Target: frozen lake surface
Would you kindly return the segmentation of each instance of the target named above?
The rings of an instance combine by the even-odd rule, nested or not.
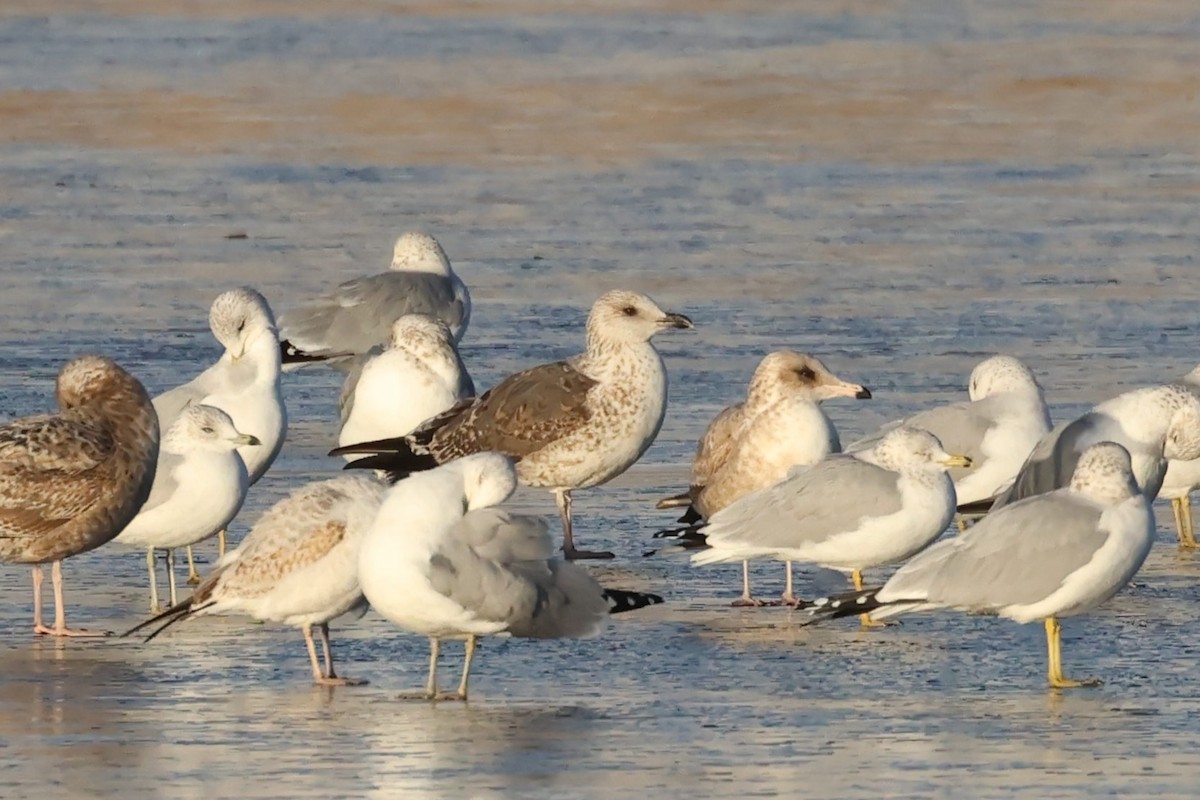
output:
[[[1022,356],[1041,378],[1058,421],[1122,389],[1172,379],[1196,366],[1200,171],[1200,15],[1186,3],[962,2],[682,2],[678,0],[441,2],[218,0],[153,3],[13,0],[0,7],[0,391],[5,417],[47,409],[62,361],[88,349],[114,356],[156,392],[185,380],[217,356],[207,328],[207,304],[223,289],[250,282],[283,309],[346,278],[383,269],[397,234],[416,227],[437,235],[474,295],[475,313],[462,351],[479,385],[581,348],[585,310],[602,290],[627,285],[696,320],[697,330],[659,338],[672,380],[663,433],[641,463],[610,485],[576,495],[580,545],[619,552],[617,562],[593,568],[612,585],[663,592],[668,604],[616,620],[607,636],[587,641],[484,641],[468,706],[394,701],[423,680],[427,645],[371,615],[334,624],[334,645],[344,673],[372,680],[367,688],[314,689],[298,632],[236,619],[196,620],[153,642],[33,640],[27,569],[6,566],[0,594],[0,795],[12,797],[309,797],[1194,796],[1200,775],[1191,746],[1200,734],[1199,555],[1177,553],[1163,504],[1158,544],[1134,588],[1063,630],[1067,673],[1105,678],[1099,690],[1048,692],[1042,628],[947,614],[908,618],[902,627],[862,633],[851,624],[801,630],[799,613],[727,608],[738,591],[736,565],[693,570],[684,559],[640,559],[651,532],[672,520],[652,503],[682,485],[695,440],[716,410],[738,398],[759,356],[782,345],[816,353],[841,377],[871,386],[875,400],[826,404],[847,441],[883,422],[963,392],[970,366],[993,351]],[[313,369],[284,378],[292,428],[280,461],[252,492],[232,537],[295,485],[333,473],[337,378]],[[65,565],[72,624],[122,630],[142,619],[143,556],[108,546]],[[763,596],[781,589],[782,566],[758,564],[754,581]],[[838,588],[841,579],[822,573],[801,580],[805,596]],[[521,507],[553,513],[549,493],[524,491]],[[456,679],[461,647],[449,644],[442,674]]]

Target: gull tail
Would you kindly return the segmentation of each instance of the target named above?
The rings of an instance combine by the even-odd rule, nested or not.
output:
[[[352,353],[338,353],[312,354],[295,345],[287,339],[281,339],[280,344],[281,361],[285,368],[294,369],[311,364],[341,361],[352,356]]]
[[[603,589],[603,595],[608,605],[608,614],[617,614],[635,610],[650,606],[664,603],[664,599],[656,594],[613,589]]]
[[[188,598],[128,630],[119,635],[123,638],[127,637],[143,629],[160,622],[164,623],[152,631],[143,641],[149,642],[171,626],[213,605],[213,601],[196,603],[196,594]]]

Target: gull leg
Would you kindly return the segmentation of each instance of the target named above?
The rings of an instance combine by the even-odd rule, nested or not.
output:
[[[217,533],[218,541],[218,554],[219,558],[225,556],[227,547],[227,531],[223,529]]]
[[[1049,664],[1048,675],[1049,684],[1051,688],[1061,688],[1092,687],[1101,685],[1102,681],[1095,678],[1090,678],[1082,680],[1074,680],[1067,678],[1063,675],[1061,656],[1060,623],[1055,617],[1047,617],[1044,622],[1047,639],[1048,657]]]
[[[194,557],[193,548],[189,545],[186,549],[187,559],[189,572],[187,582],[188,585],[198,585],[201,581],[201,577],[196,568]]]
[[[41,565],[34,565],[32,568],[32,577],[34,597],[33,611],[34,617],[34,629],[35,633],[40,633],[43,627],[42,616],[42,587],[44,580],[44,573]]]
[[[563,529],[563,549],[564,557],[569,560],[590,559],[609,559],[614,558],[614,553],[603,551],[588,551],[578,550],[574,545],[571,511],[571,502],[570,489],[554,489]]]
[[[467,635],[465,643],[464,664],[459,686],[456,692],[444,692],[435,694],[435,700],[451,700],[468,701],[468,684],[470,668],[473,660],[477,639],[476,635]]]
[[[173,607],[178,603],[175,570],[175,557],[173,548],[166,551],[166,558],[165,558],[168,576],[169,586],[169,593],[170,605]]]
[[[437,692],[437,684],[436,675],[438,658],[440,653],[440,640],[436,637],[429,637],[430,645],[430,661],[426,687],[424,691],[416,692],[409,692],[399,695],[399,699],[417,699],[432,700],[436,698]]]
[[[318,660],[312,633],[311,624],[306,624],[302,627],[302,631],[305,638],[306,645],[310,660],[314,683],[320,684],[323,676],[321,670]]]
[[[969,526],[965,517],[960,514],[956,514],[955,517],[956,523],[959,533],[965,533]]]
[[[334,670],[332,653],[330,641],[328,623],[322,623],[318,628],[321,640],[326,669],[323,675],[317,679],[317,684],[333,686],[337,685],[344,686],[366,685],[367,681],[337,676]]]
[[[146,558],[149,575],[150,589],[150,613],[155,614],[160,611],[157,587],[156,563],[154,547],[147,549],[147,558]]]
[[[869,613],[859,614],[861,628],[875,628],[888,627],[890,623],[872,620]],[[852,571],[852,579],[856,591],[862,591],[863,585],[861,570],[857,569]]]
[[[743,581],[743,592],[740,598],[732,602],[730,606],[737,607],[760,607],[766,603],[753,597],[750,590],[749,571],[749,562],[744,560],[742,563]]]
[[[51,628],[39,624],[35,629],[35,633],[57,636],[72,637],[91,637],[111,635],[105,632],[91,632],[83,629],[75,630],[67,628],[65,621],[65,607],[62,588],[63,584],[61,561],[55,561],[52,568],[52,581],[56,605],[55,614],[55,626]]]
[[[1173,505],[1178,501],[1177,526],[1179,531],[1180,545],[1185,548],[1194,549],[1200,546],[1195,537],[1191,509],[1190,492],[1177,500],[1173,500]]]

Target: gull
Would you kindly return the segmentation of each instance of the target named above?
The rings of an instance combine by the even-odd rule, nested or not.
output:
[[[163,623],[147,637],[147,642],[172,625],[186,618],[211,614],[239,613],[300,628],[304,635],[311,664],[314,683],[321,685],[358,685],[366,682],[338,676],[334,669],[327,623],[343,614],[367,609],[358,577],[358,554],[364,535],[378,511],[387,486],[371,476],[352,475],[308,483],[268,509],[237,548],[226,555],[189,598],[123,634],[127,636],[156,623]],[[315,626],[321,639],[325,668],[319,664],[312,632]]]
[[[1059,688],[1099,684],[1098,680],[1075,681],[1063,676],[1059,618],[1084,613],[1107,601],[1131,580],[1150,552],[1155,526],[1149,500],[1135,485],[1129,452],[1119,444],[1104,442],[1087,447],[1078,458],[1069,486],[1011,503],[993,512],[959,536],[939,542],[904,565],[881,587],[817,600],[810,611],[820,619],[868,613],[874,620],[920,610],[947,608],[1006,618],[1022,624],[1043,619],[1047,638],[1049,686]]]
[[[187,407],[163,435],[151,492],[138,514],[114,540],[118,544],[146,548],[150,581],[150,606],[152,614],[159,611],[154,550],[166,550],[171,606],[177,603],[173,556],[174,548],[190,546],[226,528],[242,507],[248,488],[248,473],[236,448],[257,445],[257,438],[239,432],[228,415],[216,407],[200,404]]]
[[[517,460],[517,474],[522,484],[554,491],[563,528],[563,551],[567,558],[611,558],[613,553],[580,551],[574,545],[571,514],[571,491],[600,485],[621,474],[641,456],[656,437],[664,418],[667,392],[667,372],[650,339],[663,330],[692,328],[692,322],[683,315],[664,312],[651,298],[633,291],[615,290],[602,295],[592,306],[586,329],[587,352],[568,360],[545,364],[512,375],[478,398],[461,402],[406,436],[338,448],[330,454],[373,453],[377,455],[349,463],[346,468],[383,469],[397,476],[432,467],[474,452],[496,451]]]
[[[274,317],[267,301],[254,289],[243,287],[224,292],[215,299],[210,309],[210,326],[214,336],[225,349],[218,361],[189,382],[155,397],[154,404],[162,429],[168,428],[188,405],[201,404],[217,407],[229,415],[238,430],[257,439],[260,445],[241,445],[237,452],[246,465],[249,485],[253,486],[267,470],[281,451],[287,432],[287,415],[280,384],[281,370]],[[199,581],[190,547],[188,553],[190,584]],[[225,533],[222,529],[218,535],[219,555],[225,554]]]
[[[692,467],[691,484],[687,492],[664,499],[657,504],[658,509],[688,506],[679,522],[694,526],[743,496],[782,481],[792,467],[812,465],[841,450],[840,440],[832,421],[823,412],[818,403],[836,397],[871,399],[871,392],[861,385],[849,383],[833,375],[817,357],[782,349],[764,356],[751,378],[745,401],[726,408],[712,421],[698,445]],[[748,560],[743,562],[743,593],[733,606],[756,606],[764,604],[750,595]],[[792,566],[788,561],[782,603],[794,603]],[[658,536],[682,533],[681,529],[659,532]]]
[[[284,362],[290,370],[309,363],[330,361],[367,353],[370,349],[387,341],[393,321],[406,314],[421,313],[437,317],[449,326],[457,343],[463,337],[470,319],[471,303],[468,289],[453,269],[443,249],[434,237],[420,232],[408,232],[397,238],[389,271],[344,282],[335,291],[281,315],[279,345]]]
[[[853,452],[871,447],[887,431],[902,424],[923,429],[935,434],[947,450],[969,456],[972,463],[970,469],[955,468],[950,471],[955,487],[959,509],[984,501],[991,501],[1014,480],[1022,465],[1038,443],[1052,428],[1042,389],[1032,371],[1016,357],[997,354],[982,361],[971,372],[968,383],[968,400],[938,406],[885,426],[874,434],[851,444],[846,450]]]
[[[1103,441],[1111,441],[1121,445],[1130,453],[1134,481],[1151,502],[1160,490],[1169,459],[1189,460],[1200,457],[1200,399],[1185,386],[1169,384],[1129,391],[1101,403],[1079,418],[1056,427],[1039,442],[1022,467],[1011,487],[1000,495],[992,507],[993,511],[1015,501],[1066,486],[1069,482],[1081,453],[1090,445]]]
[[[388,348],[348,375],[344,384],[339,405],[341,422],[338,445],[349,445],[408,434],[424,422],[464,399],[475,396],[474,386],[457,352],[452,334],[444,322],[423,314],[408,314],[394,321]]]
[[[96,548],[110,541],[133,519],[151,492],[159,443],[159,431],[155,412],[143,385],[110,359],[88,355],[69,361],[60,371],[55,388],[60,412],[21,418],[0,426],[0,562],[33,565],[34,633],[58,636],[95,635],[66,627],[61,560]],[[53,562],[52,578],[56,608],[54,627],[42,623],[42,564]]]
[[[965,456],[947,454],[933,434],[903,425],[887,433],[871,450],[849,455],[833,455],[810,467],[795,469],[783,482],[745,496],[714,515],[698,534],[684,539],[685,548],[703,547],[692,556],[692,562],[700,565],[761,558],[806,562],[850,572],[856,589],[862,586],[861,570],[903,561],[930,545],[945,529],[955,510],[954,487],[946,469],[970,463]]]
[[[496,453],[477,453],[404,479],[391,488],[359,552],[359,575],[366,598],[377,612],[406,630],[429,637],[431,654],[426,689],[405,697],[436,700],[467,700],[470,667],[479,635],[505,635],[534,638],[585,637],[600,632],[608,615],[663,602],[658,595],[604,589],[578,565],[554,558],[554,546],[544,518],[517,514],[493,507],[509,498],[517,485],[517,475],[510,460]],[[466,642],[464,665],[457,692],[438,692],[436,674],[441,639],[464,638]]]
[[[1169,460],[1159,495],[1171,500],[1180,547],[1191,548],[1200,547],[1195,537],[1191,510],[1190,493],[1200,487],[1200,458],[1186,459],[1173,458]],[[1186,387],[1195,395],[1200,396],[1200,365],[1180,379],[1180,384]]]

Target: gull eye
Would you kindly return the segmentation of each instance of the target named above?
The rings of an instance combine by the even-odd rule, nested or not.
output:
[[[797,371],[797,373],[801,379],[808,380],[812,380],[816,377],[815,373],[810,367],[805,367]]]
[[[240,335],[244,330],[247,322],[243,319],[239,324],[237,330]]]
[[[216,431],[210,426],[205,426],[200,430],[206,434],[212,434]]]
[[[626,306],[622,309],[622,313],[626,316],[632,317],[637,315],[637,309],[633,306]]]

